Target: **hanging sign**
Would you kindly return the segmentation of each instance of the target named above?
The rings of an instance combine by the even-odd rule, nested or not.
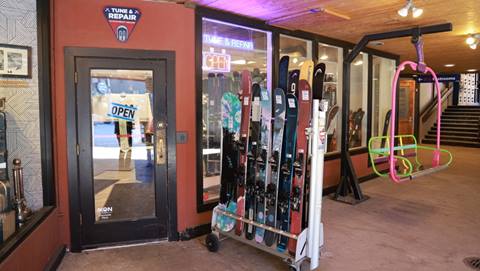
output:
[[[123,105],[118,103],[113,103],[113,102],[109,104],[108,113],[106,114],[110,117],[111,117],[133,122],[135,119],[135,115],[138,109],[137,107],[127,105]]]
[[[231,56],[228,54],[221,53],[207,52],[203,52],[203,63],[202,68],[204,71],[219,72],[230,72],[231,66],[231,61],[230,63]]]
[[[459,82],[460,80],[460,75],[458,74],[444,74],[440,75],[437,75],[437,78],[439,82]],[[417,82],[422,83],[433,83],[434,81],[433,77],[430,75],[419,75],[417,78]]]
[[[120,7],[112,7],[108,6],[104,8],[104,14],[112,30],[116,36],[117,40],[121,42],[126,42],[133,31],[137,23],[140,19],[141,13],[138,9],[134,8]]]

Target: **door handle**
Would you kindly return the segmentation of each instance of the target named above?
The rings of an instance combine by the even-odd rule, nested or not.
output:
[[[156,160],[157,165],[164,165],[166,162],[166,127],[165,123],[161,122],[159,122],[157,126],[156,133],[157,140],[156,149],[157,162]]]

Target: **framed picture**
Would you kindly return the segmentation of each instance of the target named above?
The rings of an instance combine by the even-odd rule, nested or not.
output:
[[[31,78],[31,47],[4,44],[0,44],[0,77],[25,78]]]

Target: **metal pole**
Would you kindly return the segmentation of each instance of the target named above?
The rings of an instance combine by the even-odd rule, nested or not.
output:
[[[319,112],[319,100],[315,99],[313,101],[312,124],[312,128],[310,137],[312,142],[311,162],[311,166],[309,191],[309,209],[308,216],[309,214],[308,225],[308,233],[307,237],[308,249],[307,254],[310,259],[312,259],[314,248],[314,242],[313,244],[314,236],[315,210],[316,195],[315,191],[317,186],[317,177],[318,141],[318,136],[319,132],[318,128]],[[311,266],[316,264],[311,261]]]

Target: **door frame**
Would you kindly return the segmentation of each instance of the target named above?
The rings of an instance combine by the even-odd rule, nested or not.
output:
[[[70,249],[73,252],[80,252],[84,246],[82,239],[80,192],[78,168],[79,166],[77,152],[77,115],[76,74],[75,60],[77,57],[100,58],[107,58],[133,60],[166,60],[166,85],[167,115],[167,199],[168,208],[167,229],[167,236],[169,241],[177,241],[179,238],[177,227],[177,191],[176,168],[176,103],[167,101],[176,101],[175,80],[175,51],[159,51],[128,49],[96,48],[65,47],[64,52],[65,76],[65,93],[66,115],[67,141],[68,179],[70,235],[71,240]]]

